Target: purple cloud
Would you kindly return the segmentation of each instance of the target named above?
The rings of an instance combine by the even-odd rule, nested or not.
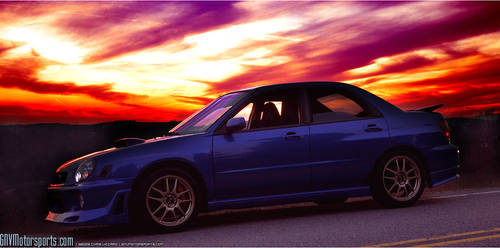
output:
[[[415,25],[410,24],[393,28],[389,27],[383,27],[370,32],[365,33],[366,38],[371,37],[379,37],[376,41],[358,45],[350,46],[347,45],[344,49],[337,50],[325,55],[314,58],[315,64],[309,68],[309,73],[304,77],[316,77],[329,76],[369,64],[373,60],[380,57],[389,56],[422,48],[481,34],[492,32],[500,30],[500,18],[497,17],[500,12],[500,5],[493,3],[464,3],[458,8],[467,8],[467,12],[461,12],[444,19],[440,19],[426,23]],[[357,39],[363,39],[362,36]]]
[[[105,60],[117,56],[152,47],[177,40],[182,40],[186,35],[199,33],[232,23],[243,17],[245,13],[235,7],[233,2],[197,2],[196,4],[188,2],[176,3],[155,2],[153,3],[140,3],[139,6],[145,6],[145,9],[161,9],[169,5],[175,4],[176,8],[187,9],[174,18],[169,17],[171,13],[152,12],[159,16],[164,15],[165,19],[160,18],[158,25],[154,25],[145,29],[133,32],[129,32],[115,40],[108,43],[101,49],[87,58],[86,62],[90,63]],[[79,24],[81,23],[85,24],[87,21],[80,20],[76,24],[83,33],[89,33],[89,29],[99,28],[90,23],[90,27]],[[149,10],[141,16],[134,12],[135,21],[142,22],[141,18],[151,14]],[[110,25],[114,25],[118,22],[123,21],[119,15],[115,13]],[[118,13],[132,11],[136,11],[136,8],[126,8],[110,11]]]

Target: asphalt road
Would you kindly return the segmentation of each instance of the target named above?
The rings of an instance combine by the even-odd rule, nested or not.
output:
[[[198,224],[185,231],[178,233],[154,234],[143,233],[130,225],[60,229],[56,235],[75,237],[76,245],[87,245],[98,242],[135,243],[154,242],[160,243],[164,246],[337,246],[454,246],[500,246],[500,188],[487,188],[489,189],[436,192],[427,190],[419,202],[412,207],[396,209],[385,209],[376,204],[370,197],[349,199],[345,204],[329,205],[320,205],[309,203],[216,212],[201,216],[197,220]]]

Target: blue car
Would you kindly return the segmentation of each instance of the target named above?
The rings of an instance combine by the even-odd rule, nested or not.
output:
[[[146,140],[130,138],[119,140],[113,148],[93,153],[67,162],[57,169],[54,181],[48,188],[49,212],[45,220],[72,225],[97,225],[129,222],[154,230],[176,231],[188,226],[200,212],[231,208],[240,208],[276,204],[313,201],[317,203],[343,201],[347,198],[372,195],[375,200],[386,207],[403,207],[415,203],[423,192],[425,186],[434,187],[458,178],[459,161],[457,147],[450,144],[447,123],[440,114],[432,112],[437,106],[411,111],[404,111],[368,92],[349,84],[329,82],[306,82],[264,86],[236,91],[223,95],[173,128],[167,136]]]

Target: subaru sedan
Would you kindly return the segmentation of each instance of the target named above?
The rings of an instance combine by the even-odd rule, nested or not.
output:
[[[343,201],[349,197],[372,196],[380,204],[387,207],[404,207],[416,203],[426,187],[434,187],[458,178],[458,149],[450,143],[448,126],[441,114],[433,112],[439,105],[406,112],[371,93],[349,84],[329,82],[307,82],[271,85],[236,91],[221,96],[173,128],[166,136],[147,140],[128,138],[117,141],[115,147],[87,155],[67,162],[57,169],[54,180],[48,189],[49,213],[45,220],[72,225],[96,225],[131,222],[144,228],[167,231],[178,231],[190,225],[199,213],[215,210],[312,201],[320,203]]]

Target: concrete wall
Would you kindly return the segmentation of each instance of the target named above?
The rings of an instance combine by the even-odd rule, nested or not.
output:
[[[43,219],[47,212],[46,197],[46,190],[56,169],[64,162],[95,151],[105,149],[113,146],[113,141],[119,138],[130,137],[151,138],[161,136],[169,131],[178,122],[159,123],[114,122],[94,125],[74,125],[50,124],[0,126],[0,231],[11,231],[15,230],[24,231],[35,230],[43,226]]]

